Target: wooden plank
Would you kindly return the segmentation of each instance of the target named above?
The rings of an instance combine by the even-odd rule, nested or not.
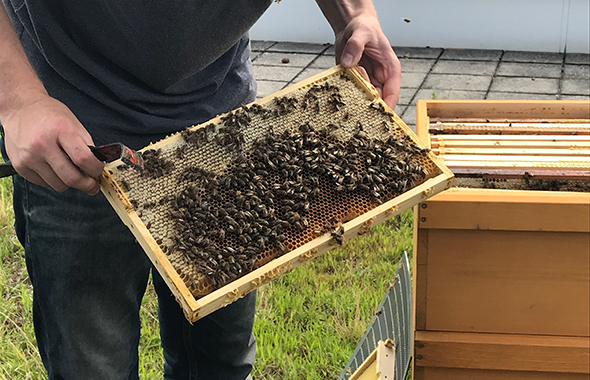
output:
[[[450,156],[456,155],[475,156],[481,156],[485,155],[489,157],[507,156],[529,156],[534,157],[540,160],[545,156],[549,156],[548,160],[560,158],[550,156],[560,156],[566,159],[573,160],[580,158],[584,159],[590,155],[590,150],[572,149],[559,149],[537,148],[525,147],[527,148],[503,148],[461,147],[443,146],[445,147],[433,147],[432,150],[435,155],[441,156],[446,159]],[[512,160],[513,157],[507,158]]]
[[[576,336],[589,336],[590,304],[590,237],[589,233],[554,232],[458,230],[429,229],[428,234],[428,275],[426,293],[426,330]],[[514,214],[507,214],[506,219],[510,218]]]
[[[580,170],[551,170],[519,168],[501,168],[497,169],[483,168],[455,168],[457,167],[451,169],[457,178],[483,178],[506,179],[522,179],[526,178],[531,179],[568,180],[586,181],[590,180],[590,170],[586,171]]]
[[[413,216],[414,220],[413,227],[413,249],[412,266],[413,270],[412,279],[412,313],[413,327],[412,346],[415,339],[415,335],[416,329],[422,330],[426,330],[426,298],[428,261],[427,259],[428,249],[427,245],[428,239],[428,229],[421,230],[418,234],[419,216],[419,207],[422,207],[422,203],[413,207]],[[411,371],[414,378],[415,370],[415,360],[411,361]]]
[[[505,380],[588,380],[588,374],[583,374],[559,373],[551,372],[511,371],[495,370],[482,370],[432,367],[418,367],[412,373],[412,378],[416,380],[496,380],[500,379]]]
[[[449,201],[466,202],[478,202],[521,203],[576,204],[585,205],[590,203],[590,193],[560,192],[531,191],[515,190],[476,189],[452,188],[441,193],[431,198],[428,202],[445,202]]]
[[[465,127],[500,127],[509,129],[514,128],[538,128],[539,130],[550,129],[560,129],[579,128],[585,131],[590,131],[590,123],[584,123],[572,122],[568,119],[562,122],[555,122],[555,121],[548,123],[540,121],[506,123],[508,122],[486,122],[482,123],[478,122],[466,122],[461,119],[460,124],[459,125],[455,119],[451,122],[444,122],[436,121],[431,123],[429,127],[454,127],[458,126]]]
[[[586,233],[590,232],[590,193],[566,193],[500,190],[484,190],[464,191],[454,189],[441,197],[435,197],[426,203],[426,207],[420,209],[420,220],[418,225],[420,229],[496,230],[501,231],[536,231],[581,232]],[[476,198],[471,195],[475,194]]]
[[[349,380],[379,380],[377,372],[377,365],[376,361],[377,355],[377,348],[371,352],[371,353],[350,377]]]
[[[469,135],[501,133],[506,135],[535,134],[576,135],[590,135],[590,127],[586,124],[577,123],[567,127],[563,124],[546,123],[546,125],[540,122],[534,126],[518,126],[513,123],[465,123],[464,120],[452,123],[442,123],[438,122],[430,125],[429,132],[434,135],[439,134],[456,134]]]
[[[488,135],[433,135],[429,137],[434,141],[495,141],[524,141],[531,142],[535,141],[548,142],[553,142],[558,141],[583,143],[588,141],[588,136],[569,135],[565,136],[557,135],[508,135],[490,134]]]
[[[417,134],[420,139],[426,147],[430,148],[430,144],[431,136],[429,132],[430,120],[427,109],[427,100],[419,99],[417,103],[417,107],[416,130]]]
[[[511,125],[516,124],[537,123],[550,125],[551,124],[582,124],[582,125],[590,123],[590,119],[585,118],[581,119],[571,118],[520,118],[516,117],[482,118],[439,118],[437,117],[432,119],[434,124],[470,124],[506,124]]]
[[[477,369],[529,371],[543,372],[590,374],[590,346],[588,338],[578,337],[559,337],[524,335],[441,332],[427,331],[416,331],[415,351],[416,365],[424,367],[460,368]]]
[[[470,161],[453,159],[455,160],[446,159],[444,162],[450,170],[457,168],[490,168],[494,169],[509,168],[519,168],[523,170],[533,170],[537,169],[552,170],[558,171],[563,169],[572,170],[586,171],[590,169],[589,163],[581,161],[567,161],[563,160],[559,161],[545,161],[541,162],[529,161],[502,160],[501,158],[494,161],[484,161],[486,159]]]
[[[564,167],[570,165],[574,166],[583,165],[587,168],[590,168],[590,156],[587,155],[578,157],[562,156],[545,157],[531,156],[513,156],[504,158],[502,155],[461,155],[445,154],[444,157],[445,162],[477,161],[485,161],[482,165],[489,161],[496,162],[501,162],[503,159],[512,163],[537,163],[541,164],[548,163],[558,163]]]
[[[431,144],[432,149],[443,147],[448,148],[516,148],[539,149],[566,149],[581,150],[590,149],[590,141],[567,141],[554,139],[545,141],[524,139],[513,140],[503,139],[488,139],[484,140],[480,139],[451,140],[440,138],[438,139],[433,136]]]
[[[427,296],[428,258],[428,229],[423,229],[418,231],[420,217],[419,206],[414,206],[414,213],[413,250],[413,296],[413,324],[415,329],[426,329],[426,307]]]
[[[549,120],[578,119],[590,120],[590,101],[582,100],[578,101],[562,100],[427,100],[427,111],[430,118],[467,119],[471,118],[475,119],[514,120],[533,119]]]

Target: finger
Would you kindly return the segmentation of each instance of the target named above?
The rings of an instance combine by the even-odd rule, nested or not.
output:
[[[76,136],[68,136],[68,138],[60,139],[59,144],[73,163],[73,164],[86,173],[91,177],[96,178],[100,177],[104,167],[104,163],[97,159],[88,147],[88,145],[93,144],[92,140],[89,135],[87,137],[75,135]]]
[[[363,33],[353,33],[347,41],[342,52],[340,62],[342,66],[350,68],[358,64],[363,54],[364,49],[368,41],[367,36]]]
[[[28,169],[23,169],[17,170],[17,173],[22,177],[28,181],[37,185],[45,187],[51,187],[48,183],[41,178],[37,173],[27,168]]]
[[[98,181],[81,171],[79,167],[74,164],[62,149],[58,149],[47,156],[47,161],[59,179],[68,187],[79,189],[89,194],[96,194],[99,189],[99,185]],[[45,177],[44,179],[55,188]]]
[[[386,103],[391,109],[395,109],[396,105],[399,100],[399,79],[393,78],[386,82],[383,87],[382,95],[381,95],[383,99]]]
[[[362,59],[360,63],[360,65],[356,67],[358,70],[365,79],[370,82],[377,91],[380,97],[382,97],[382,83],[375,79],[374,75],[370,74],[369,70],[363,66],[359,66],[363,64]],[[369,67],[371,66],[366,66]]]
[[[46,163],[40,163],[33,167],[27,168],[22,170],[22,176],[31,182],[43,186],[52,188],[57,191],[62,192],[68,189],[68,187],[58,176],[51,167],[51,166]]]
[[[394,59],[392,64],[389,70],[385,70],[390,74],[384,74],[383,83],[383,92],[382,97],[386,103],[390,106],[391,109],[394,109],[399,99],[400,88],[401,82],[401,68],[397,59]]]
[[[366,70],[363,66],[358,66],[358,70],[361,74],[367,81],[371,82],[369,75]]]

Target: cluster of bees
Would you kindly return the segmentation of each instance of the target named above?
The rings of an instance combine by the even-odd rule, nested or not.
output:
[[[174,166],[173,162],[162,158],[160,149],[151,149],[141,153],[143,159],[144,165],[142,175],[147,177],[156,178],[169,174],[173,170]]]
[[[428,174],[419,163],[419,157],[427,153],[408,138],[397,139],[390,134],[387,139],[370,138],[359,121],[354,132],[347,140],[336,133],[340,127],[336,123],[318,128],[312,120],[278,132],[270,130],[264,136],[253,141],[246,151],[244,133],[255,115],[264,119],[280,117],[300,109],[318,113],[322,98],[331,112],[338,112],[347,106],[337,87],[329,84],[312,86],[301,98],[289,97],[275,98],[272,108],[255,105],[241,108],[223,117],[219,125],[210,124],[197,130],[187,130],[181,133],[185,143],[176,150],[175,158],[182,159],[189,147],[199,148],[212,141],[232,153],[233,159],[223,172],[213,172],[204,168],[189,166],[177,175],[178,195],[166,200],[170,205],[169,217],[173,220],[173,231],[167,246],[158,241],[164,252],[180,252],[186,265],[192,266],[208,279],[213,288],[218,288],[253,270],[267,258],[273,258],[297,247],[298,236],[307,235],[318,236],[329,233],[336,243],[342,244],[343,220],[324,213],[321,205],[330,202],[334,194],[355,195],[370,199],[374,206],[383,203],[425,179]],[[172,164],[161,157],[156,149],[143,154],[146,175],[153,178],[170,172]],[[372,103],[370,107],[387,117],[393,116],[379,103]],[[191,289],[195,287],[191,279],[185,279]],[[389,127],[385,121],[383,128],[388,131]],[[348,113],[342,118],[348,121]]]

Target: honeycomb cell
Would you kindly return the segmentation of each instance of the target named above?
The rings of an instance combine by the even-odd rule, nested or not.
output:
[[[145,176],[121,166],[113,170],[113,175],[118,183],[126,182],[126,196],[137,201],[136,211],[193,295],[201,297],[281,255],[293,250],[327,233],[338,233],[339,225],[359,216],[430,178],[440,174],[440,170],[421,149],[417,147],[380,103],[371,99],[356,82],[336,74],[267,103],[246,106],[223,116],[219,122],[191,127],[159,148],[158,159],[172,164],[155,166],[160,172],[155,176]]]

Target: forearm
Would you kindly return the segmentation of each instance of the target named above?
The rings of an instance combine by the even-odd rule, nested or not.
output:
[[[0,121],[27,105],[47,95],[44,87],[34,71],[28,60],[17,36],[13,28],[3,5],[0,4]]]
[[[377,18],[377,15],[371,0],[316,0],[316,1],[322,12],[330,24],[336,34],[342,32],[350,21],[359,16],[367,16]]]

